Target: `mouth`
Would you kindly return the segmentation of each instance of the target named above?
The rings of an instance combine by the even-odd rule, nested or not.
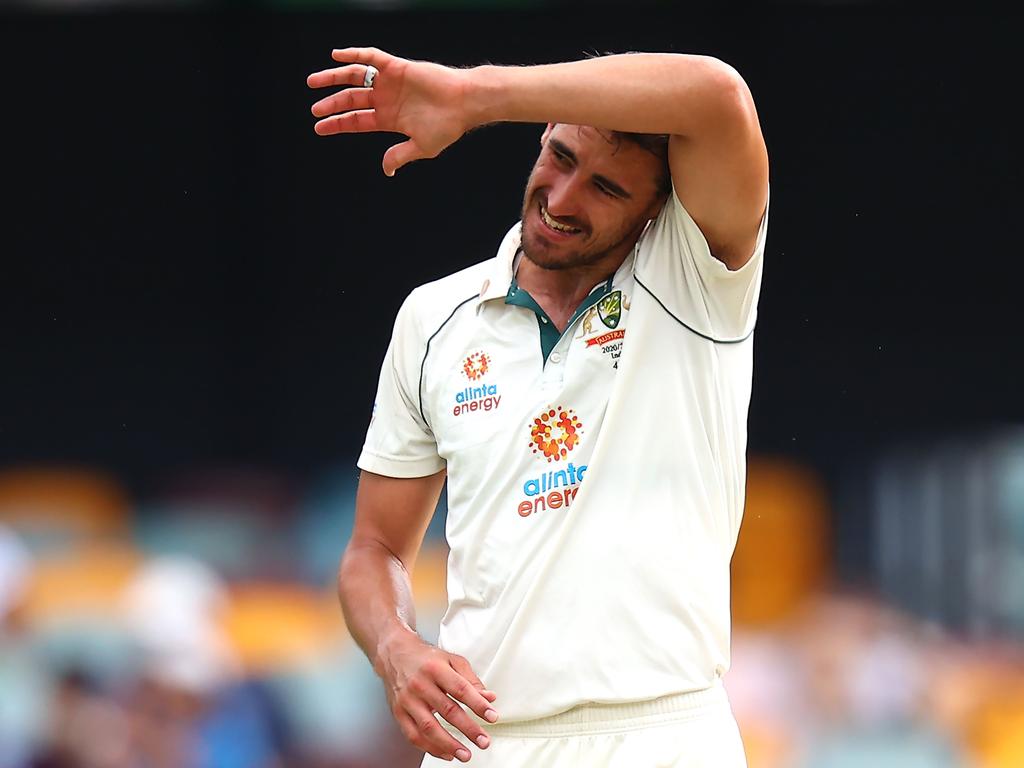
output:
[[[562,223],[550,216],[543,202],[538,202],[540,218],[548,232],[560,238],[567,238],[581,233],[582,229],[569,226]]]

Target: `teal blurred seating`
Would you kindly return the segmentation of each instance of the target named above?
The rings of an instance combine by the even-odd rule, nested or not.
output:
[[[18,766],[26,764],[30,756],[44,737],[52,692],[51,675],[42,656],[32,641],[32,637],[7,635],[0,624],[0,766]]]
[[[962,768],[966,763],[946,735],[927,726],[892,724],[887,727],[866,730],[854,728],[836,730],[813,741],[799,764],[800,768],[917,768]]]
[[[351,537],[355,518],[355,503],[359,472],[354,461],[325,471],[312,481],[300,505],[296,528],[298,551],[304,578],[313,584],[324,585],[333,583],[341,556]],[[443,490],[426,535],[426,542],[443,541],[446,510],[446,497]]]
[[[37,655],[51,675],[72,671],[83,673],[102,687],[112,689],[135,676],[139,671],[142,660],[137,647],[126,627],[120,621],[112,621],[109,617],[77,615],[53,619],[38,627],[33,634],[32,643]]]
[[[300,503],[298,513],[294,522],[297,547],[295,557],[303,578],[309,583],[323,586],[333,582],[341,555],[351,536],[354,523],[356,490],[358,482],[358,469],[353,465],[333,468],[316,477],[309,485]]]
[[[349,644],[343,653],[321,659],[270,678],[268,684],[281,704],[294,739],[314,754],[372,757],[380,745],[374,735],[388,725],[389,712],[382,685],[366,659],[356,646]]]
[[[185,555],[197,558],[228,579],[286,579],[294,576],[299,567],[299,555],[294,545],[293,526],[295,495],[291,481],[277,474],[255,469],[230,469],[181,473],[167,480],[141,505],[134,523],[133,537],[138,547],[150,555]]]
[[[177,504],[166,502],[143,506],[135,526],[134,538],[137,545],[149,556],[172,555],[188,555],[202,561],[228,579],[240,579],[251,575],[269,563],[276,565],[281,558],[277,533],[263,521],[255,519],[245,511],[217,505],[197,504]]]

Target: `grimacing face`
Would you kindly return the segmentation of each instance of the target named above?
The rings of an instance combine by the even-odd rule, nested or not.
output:
[[[657,175],[662,172],[661,161],[652,154],[630,141],[614,139],[592,127],[559,124],[548,126],[541,140],[542,148],[527,183],[522,212],[522,245],[525,256],[543,269],[562,270],[594,265],[606,259],[614,268],[631,250],[648,220],[657,215],[666,199],[657,190]]]

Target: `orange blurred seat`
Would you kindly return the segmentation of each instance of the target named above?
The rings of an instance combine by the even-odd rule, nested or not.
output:
[[[784,733],[770,725],[747,721],[739,723],[744,749],[748,764],[752,768],[784,768],[793,764],[793,746],[790,734]]]
[[[734,621],[740,624],[765,625],[790,616],[806,598],[824,585],[828,573],[830,553],[827,498],[821,482],[812,471],[794,462],[753,457],[748,466],[746,506],[732,565],[732,605]]]
[[[0,521],[16,531],[33,551],[38,552],[60,548],[76,541],[128,536],[130,507],[127,494],[115,479],[101,472],[77,468],[41,468],[0,469]]]
[[[143,555],[127,544],[97,544],[41,557],[36,560],[27,590],[24,606],[26,616],[31,623],[38,624],[56,620],[81,617],[114,618],[118,617],[123,591],[143,563]]]
[[[272,673],[296,666],[337,650],[348,636],[336,597],[331,593],[313,590],[296,584],[256,583],[242,583],[232,589],[223,621],[225,635],[246,671],[253,674]]]
[[[423,546],[417,558],[412,577],[413,593],[417,604],[424,603],[447,605],[446,577],[447,569],[448,547],[443,541],[428,541],[424,542]]]
[[[968,716],[964,728],[965,739],[977,762],[978,768],[1019,768],[1024,765],[1024,674],[1019,669],[1015,676],[1008,670],[999,687],[993,689]]]

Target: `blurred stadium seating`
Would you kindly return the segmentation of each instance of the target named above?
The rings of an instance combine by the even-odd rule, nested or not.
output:
[[[113,735],[144,733],[166,753],[198,739],[208,757],[177,757],[183,767],[251,765],[414,766],[417,756],[393,727],[379,682],[345,629],[333,588],[338,559],[352,530],[356,472],[348,465],[302,481],[259,469],[204,469],[161,478],[147,498],[135,498],[105,473],[81,468],[10,468],[0,472],[0,599],[0,766],[54,765],[85,748],[71,723],[96,721]],[[726,679],[753,768],[937,767],[1018,768],[1024,764],[1024,652],[1020,596],[1024,585],[1024,438],[1004,433],[975,441],[893,450],[872,468],[873,499],[863,516],[874,523],[877,589],[854,588],[839,581],[833,561],[832,503],[822,480],[806,466],[767,457],[750,461],[746,514],[734,561],[734,662]],[[432,641],[446,605],[443,498],[413,576],[421,631]]]

